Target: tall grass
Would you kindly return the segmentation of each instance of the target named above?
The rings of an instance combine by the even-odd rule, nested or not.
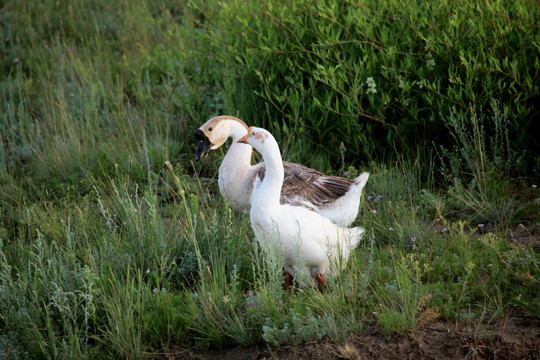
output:
[[[507,117],[500,112],[499,106],[495,102],[491,119],[487,119],[483,116],[478,116],[474,111],[470,114],[472,126],[468,126],[469,121],[451,116],[448,125],[451,134],[456,142],[452,151],[447,148],[441,147],[439,153],[441,160],[441,173],[452,185],[450,189],[451,198],[456,202],[458,207],[471,213],[474,221],[481,224],[486,223],[502,227],[508,227],[516,222],[516,217],[520,209],[513,197],[511,181],[508,176],[516,169],[526,150],[518,151],[511,142],[508,134],[510,125]],[[489,137],[486,127],[492,127],[494,135]]]
[[[276,3],[214,2],[128,1],[60,2],[49,0],[34,4],[7,0],[0,10],[0,38],[3,43],[0,66],[0,356],[10,359],[49,358],[145,358],[179,347],[213,348],[264,343],[274,347],[326,338],[340,343],[374,322],[385,335],[401,334],[439,319],[485,321],[517,310],[538,318],[540,262],[534,241],[538,224],[537,177],[510,178],[530,171],[534,140],[524,140],[516,131],[531,131],[536,108],[529,106],[537,91],[537,73],[523,61],[536,51],[522,40],[528,38],[536,10],[523,13],[524,3],[502,8],[502,4],[428,7],[436,16],[429,20],[417,6],[398,7],[392,2],[355,4],[346,2],[314,5],[296,1],[286,8]],[[224,113],[240,116],[250,124],[266,126],[277,136],[286,158],[335,174],[351,177],[370,170],[357,224],[367,229],[366,239],[323,291],[298,287],[286,293],[280,259],[264,252],[256,242],[247,217],[233,212],[219,194],[215,179],[223,149],[194,165],[192,131],[210,116]],[[462,60],[455,52],[474,41],[487,49],[491,39],[495,44],[482,60],[477,53],[465,52]],[[451,49],[443,32],[423,32],[430,24],[452,29],[461,40]],[[497,40],[485,26],[485,14],[497,15],[493,23],[497,29],[509,25]],[[464,13],[483,20],[473,25],[485,34],[478,39],[461,19]],[[508,239],[514,233],[527,234],[532,246]],[[484,91],[477,85],[490,79],[502,87]],[[510,49],[498,63],[489,63],[499,48]],[[486,106],[487,97],[497,97],[498,107]],[[523,102],[505,99],[506,88]],[[470,100],[478,101],[478,114],[471,112]],[[448,132],[441,145],[435,130]]]

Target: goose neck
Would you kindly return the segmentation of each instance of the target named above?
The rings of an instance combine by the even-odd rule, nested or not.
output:
[[[267,143],[261,152],[266,168],[266,174],[259,190],[263,190],[267,201],[279,204],[280,196],[284,178],[284,170],[281,156],[278,145],[275,141],[271,141],[267,138]]]
[[[231,120],[227,120],[227,125],[229,129],[229,133],[232,138],[234,143],[242,137],[247,134],[247,128],[241,123],[237,121]]]
[[[251,166],[252,147],[246,144],[238,143],[237,142],[240,138],[247,134],[247,130],[244,125],[236,121],[232,120],[227,120],[227,124],[229,129],[229,135],[232,139],[232,144],[223,161],[223,164],[233,166],[239,168],[245,168]]]

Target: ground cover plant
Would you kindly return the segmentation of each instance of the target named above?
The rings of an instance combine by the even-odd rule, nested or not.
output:
[[[358,336],[375,333],[393,342],[425,327],[445,328],[450,323],[490,329],[503,320],[518,317],[521,330],[537,331],[540,313],[539,190],[538,100],[539,96],[538,4],[532,1],[402,3],[394,1],[326,2],[160,1],[26,2],[7,0],[0,7],[0,357],[10,359],[57,358],[132,358],[187,357],[186,352],[217,351],[239,347],[281,349],[315,343],[333,344],[332,357],[353,358],[360,353],[346,346]],[[224,149],[195,164],[193,131],[213,115],[230,114],[274,133],[285,158],[336,175],[354,177],[365,170],[371,172],[356,225],[364,226],[367,235],[343,270],[321,293],[312,288],[285,292],[283,268],[277,259],[262,255],[246,216],[234,213],[219,195],[216,176]],[[470,346],[452,350],[455,356],[487,356],[486,349]],[[512,349],[521,357],[537,357],[540,350],[533,340],[531,347]]]

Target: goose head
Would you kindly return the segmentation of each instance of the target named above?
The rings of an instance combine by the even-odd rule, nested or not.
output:
[[[238,143],[249,144],[258,151],[262,155],[265,162],[271,159],[280,159],[279,163],[281,164],[281,153],[277,142],[274,137],[270,132],[265,129],[256,127],[249,127],[246,135],[241,138],[237,140]]]
[[[253,126],[248,128],[248,133],[236,142],[241,143],[248,144],[259,150],[263,147],[265,142],[267,138],[272,138],[272,135],[266,130],[261,128],[253,127]]]
[[[203,156],[208,153],[209,150],[215,150],[222,146],[232,134],[232,125],[236,128],[242,128],[247,129],[247,125],[241,120],[232,116],[218,116],[210,119],[195,131],[194,135],[198,141],[195,159],[197,161]]]

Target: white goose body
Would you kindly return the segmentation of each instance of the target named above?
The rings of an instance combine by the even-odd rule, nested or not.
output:
[[[360,241],[365,229],[358,227],[352,229],[340,227],[318,213],[304,207],[285,204],[280,204],[281,190],[284,177],[284,171],[278,144],[270,133],[263,129],[251,127],[246,136],[238,141],[246,141],[262,154],[266,167],[266,175],[259,188],[253,195],[250,216],[251,224],[258,241],[263,249],[274,252],[278,249],[283,256],[284,265],[286,272],[294,277],[303,285],[313,284],[314,278],[321,286],[326,275],[334,270],[336,266],[347,260],[352,250]]]
[[[218,182],[221,194],[233,209],[246,214],[250,213],[253,193],[257,190],[264,179],[266,168],[264,162],[251,166],[252,147],[236,141],[247,134],[247,125],[239,119],[231,116],[219,116],[209,120],[194,133],[199,140],[196,157],[197,161],[208,149],[214,150],[223,145],[231,137],[233,142],[220,166]],[[295,163],[283,162],[283,166],[285,174],[280,199],[281,204],[300,205],[318,212],[339,226],[349,226],[357,217],[362,191],[370,175],[367,172],[352,180],[339,177],[325,175],[316,170]]]

